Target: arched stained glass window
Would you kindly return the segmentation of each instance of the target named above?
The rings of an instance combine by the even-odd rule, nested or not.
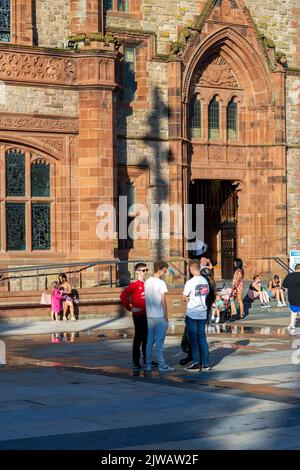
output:
[[[50,197],[50,165],[45,162],[41,161],[37,161],[32,163],[31,168],[31,197]]]
[[[6,227],[6,250],[32,251],[37,250],[51,250],[51,219],[50,215],[51,211],[50,170],[50,164],[40,159],[31,162],[32,155],[27,151],[23,152],[18,149],[8,149],[5,154],[5,198],[4,202],[6,215],[5,219]]]
[[[211,101],[210,101],[208,109],[208,132],[209,140],[219,140],[220,138],[220,121],[219,108],[219,104],[215,95]]]
[[[25,155],[21,151],[15,150],[11,150],[6,153],[6,196],[25,196]]]
[[[10,40],[10,8],[11,10],[10,0],[0,0],[0,42],[9,42]]]
[[[229,103],[227,107],[227,140],[229,140],[234,141],[238,139],[238,109],[237,104],[234,99],[235,98],[232,98]]]
[[[201,104],[200,99],[198,95],[195,95],[191,101],[190,103],[189,112],[190,134],[190,138],[201,138]]]

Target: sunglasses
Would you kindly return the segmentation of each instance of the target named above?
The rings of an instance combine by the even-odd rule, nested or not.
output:
[[[144,273],[149,271],[148,268],[144,268],[146,269],[140,269],[137,271],[141,272],[145,272]]]

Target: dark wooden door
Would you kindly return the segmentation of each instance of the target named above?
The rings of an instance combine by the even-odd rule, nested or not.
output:
[[[236,257],[236,222],[225,222],[221,224],[221,255],[222,277],[224,279],[231,279],[233,275],[233,264]]]

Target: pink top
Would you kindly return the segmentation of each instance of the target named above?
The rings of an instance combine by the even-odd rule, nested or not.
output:
[[[55,288],[54,291],[52,289],[51,296],[51,307],[53,312],[58,313],[62,310],[61,301],[62,303],[63,293],[57,288]]]

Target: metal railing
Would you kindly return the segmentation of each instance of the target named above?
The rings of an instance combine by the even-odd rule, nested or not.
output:
[[[49,278],[58,277],[59,273],[65,273],[69,278],[70,283],[73,288],[84,288],[83,278],[85,273],[87,278],[90,278],[90,283],[94,284],[88,287],[118,287],[127,285],[134,276],[134,266],[141,261],[153,266],[154,260],[126,260],[112,259],[114,260],[92,261],[67,263],[40,265],[35,265],[4,269],[1,269],[1,285],[7,286],[7,291],[23,291],[26,282],[35,287],[27,290],[47,290],[49,287]],[[174,272],[174,276],[182,278],[183,283],[187,278],[187,261],[183,259],[184,265],[184,272],[175,265],[173,261],[167,261]],[[89,274],[88,269],[94,269]],[[10,289],[13,282],[14,288]]]
[[[287,273],[294,272],[289,266],[289,263],[288,258],[272,257],[263,257],[262,260],[264,260],[268,261],[268,273],[269,279],[271,278],[272,274],[271,266],[271,262],[275,263],[276,264]]]

